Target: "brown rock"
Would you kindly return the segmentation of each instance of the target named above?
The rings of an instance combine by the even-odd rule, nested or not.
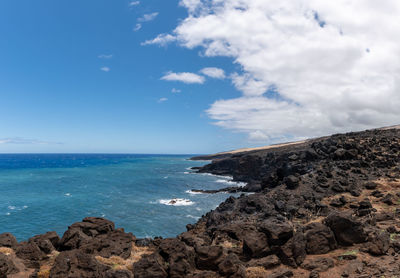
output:
[[[0,247],[5,247],[15,249],[18,244],[18,243],[16,239],[12,234],[8,233],[2,233],[4,234],[0,234]]]
[[[45,253],[43,253],[35,243],[31,242],[21,242],[16,249],[16,253],[17,257],[23,259],[26,266],[32,268],[39,268],[40,264],[40,261],[46,258]]]
[[[159,255],[155,253],[153,254],[144,256],[143,258],[133,265],[134,275],[135,278],[166,278],[168,277],[167,270],[167,265],[160,255]]]
[[[14,264],[11,259],[7,256],[1,253],[0,254],[0,278],[2,274],[3,275],[6,275],[3,277],[7,277],[7,275],[12,274],[18,273],[19,271]]]
[[[333,232],[326,226],[320,223],[311,223],[305,227],[306,250],[308,254],[323,254],[327,253],[332,250],[336,249],[337,245]]]
[[[205,270],[213,270],[217,271],[219,263],[222,262],[223,258],[223,248],[220,246],[199,246],[195,248],[196,252],[196,264],[198,269]]]

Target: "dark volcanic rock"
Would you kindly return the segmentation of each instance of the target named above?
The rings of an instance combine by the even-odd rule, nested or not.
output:
[[[18,270],[11,259],[7,256],[1,253],[0,252],[0,277],[2,277],[1,275],[7,275],[3,277],[6,277],[10,274],[14,274],[19,272]]]
[[[198,269],[205,270],[218,270],[218,266],[220,262],[221,263],[224,258],[223,253],[223,248],[220,246],[198,246],[200,247],[196,247],[196,264]]]
[[[110,268],[100,263],[91,255],[85,253],[80,250],[72,250],[63,252],[58,255],[52,268],[50,272],[50,277],[55,278],[62,278],[66,277],[75,278],[97,278],[106,277],[106,271]]]
[[[326,225],[332,230],[335,236],[338,243],[345,246],[364,242],[367,240],[367,236],[364,230],[364,225],[352,217],[350,213],[331,213],[325,220]]]
[[[26,266],[32,268],[39,268],[40,264],[40,261],[46,258],[45,253],[43,253],[40,249],[35,243],[31,242],[21,242],[16,249],[15,253],[16,253],[17,257],[23,259]]]
[[[243,254],[251,258],[256,258],[263,257],[267,255],[272,251],[269,247],[268,240],[267,236],[263,233],[255,231],[251,231],[246,233],[243,240]]]
[[[330,228],[326,226],[321,223],[312,223],[305,227],[306,250],[308,254],[323,254],[327,253],[332,250],[336,249],[337,245],[335,237],[333,233]]]
[[[46,234],[40,235],[35,236],[29,239],[29,242],[32,242],[36,244],[40,249],[40,250],[46,254],[50,253],[57,248],[60,239],[56,232],[47,232]]]
[[[153,255],[147,255],[145,256],[140,260],[133,265],[134,275],[135,278],[167,278],[168,276],[167,270],[168,268],[167,264],[160,255],[156,254],[151,254]]]
[[[8,233],[2,233],[4,234],[0,234],[0,247],[5,247],[15,249],[18,243],[16,239],[12,234]]]

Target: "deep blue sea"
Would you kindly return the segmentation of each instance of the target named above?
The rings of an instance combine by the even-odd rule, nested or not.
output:
[[[225,193],[213,194],[191,194],[189,189],[215,189],[234,184],[227,178],[203,174],[193,174],[189,167],[205,165],[205,161],[190,161],[188,156],[166,155],[54,154],[0,154],[0,233],[11,232],[20,240],[25,240],[32,236],[54,230],[61,236],[70,224],[79,221],[88,216],[104,217],[113,221],[117,227],[121,227],[139,237],[152,237],[156,236],[173,237],[186,230],[186,224],[196,222],[199,217],[217,206],[229,196]],[[173,205],[169,204],[170,200],[176,198],[180,199]]]

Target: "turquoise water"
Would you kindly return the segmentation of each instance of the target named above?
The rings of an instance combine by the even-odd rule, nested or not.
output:
[[[189,156],[163,155],[122,155],[46,154],[34,155],[22,154],[18,155],[0,154],[0,233],[11,232],[20,240],[25,240],[31,236],[49,231],[55,231],[61,236],[70,224],[79,221],[88,216],[104,217],[115,222],[117,227],[121,227],[139,237],[152,237],[156,236],[173,237],[184,231],[187,223],[195,223],[198,218],[226,199],[228,195],[223,193],[211,195],[205,194],[191,194],[189,189],[215,189],[225,187],[230,183],[228,179],[209,175],[191,173],[189,167],[205,165],[206,162],[188,160]],[[169,200],[175,198],[184,199],[174,205],[168,205]]]

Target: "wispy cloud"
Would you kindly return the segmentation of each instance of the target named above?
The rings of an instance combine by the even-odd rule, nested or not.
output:
[[[169,72],[161,78],[161,80],[172,81],[177,81],[182,82],[188,84],[202,84],[205,82],[205,78],[202,76],[194,73],[186,72],[177,73],[171,72]]]
[[[97,57],[100,59],[111,59],[113,56],[113,54],[102,54]]]
[[[44,145],[59,144],[63,144],[59,142],[40,141],[42,140],[33,139],[29,139],[20,137],[11,137],[9,138],[1,138],[0,140],[0,144],[21,144],[40,145]]]
[[[164,102],[168,100],[168,98],[162,97],[164,98],[160,98],[158,101],[158,103],[160,103]]]
[[[130,7],[132,7],[136,6],[140,4],[140,1],[131,1],[129,4]]]
[[[226,77],[225,74],[224,70],[220,69],[221,68],[211,67],[206,67],[208,68],[204,68],[199,72],[209,77],[217,79],[224,79]]]
[[[153,20],[157,17],[159,13],[158,12],[154,12],[149,14],[144,14],[142,17],[138,18],[138,22],[148,22]]]
[[[170,91],[173,93],[179,93],[182,91],[179,89],[174,88]]]
[[[160,34],[156,38],[149,40],[144,41],[146,42],[141,43],[141,45],[148,45],[157,44],[163,46],[164,46],[171,42],[176,41],[177,38],[174,36],[170,34]]]
[[[111,69],[108,67],[101,67],[100,70],[105,72],[109,72]]]
[[[135,32],[140,30],[142,28],[142,24],[138,23],[137,23],[133,29],[134,32],[135,30]]]

